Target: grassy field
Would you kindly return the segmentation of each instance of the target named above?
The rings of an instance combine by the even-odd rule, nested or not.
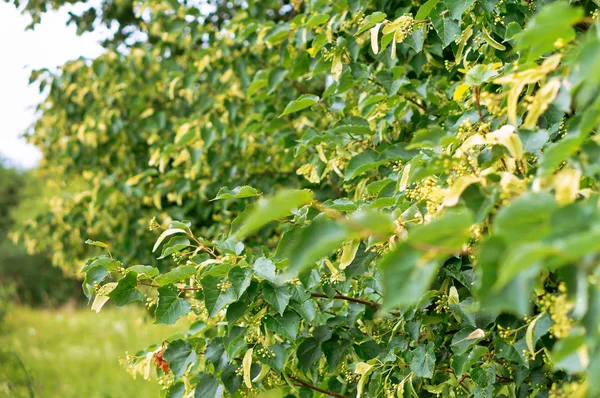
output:
[[[141,309],[127,307],[123,308],[105,308],[99,315],[87,309],[36,310],[17,306],[8,314],[0,334],[0,349],[5,357],[0,362],[0,397],[30,397],[33,393],[35,397],[99,397],[103,398],[124,397],[158,397],[159,391],[157,381],[133,380],[120,365],[118,359],[124,357],[126,351],[133,353],[170,336],[185,327],[172,327],[161,325],[150,325]],[[8,389],[9,384],[20,384],[18,391]]]

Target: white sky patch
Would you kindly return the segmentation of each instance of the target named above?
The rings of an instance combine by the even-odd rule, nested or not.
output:
[[[22,135],[35,119],[35,106],[42,98],[36,87],[28,85],[31,70],[45,68],[52,69],[78,57],[95,58],[102,53],[103,49],[98,43],[107,33],[102,31],[87,33],[82,36],[77,36],[75,26],[66,26],[69,8],[63,8],[56,12],[50,12],[42,17],[42,22],[33,31],[25,29],[31,19],[20,14],[13,5],[0,1],[0,157],[7,159],[11,165],[27,168],[36,166],[40,158],[40,153],[35,147],[27,143]]]

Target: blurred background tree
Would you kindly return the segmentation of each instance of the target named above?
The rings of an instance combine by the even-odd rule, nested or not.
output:
[[[35,170],[21,170],[11,167],[5,162],[0,162],[0,283],[4,288],[7,297],[9,291],[14,293],[12,299],[22,305],[52,307],[64,304],[70,300],[75,303],[80,301],[82,296],[79,282],[71,275],[67,275],[61,270],[50,266],[49,257],[44,253],[29,253],[24,243],[14,243],[10,238],[10,229],[17,224],[23,224],[30,218],[47,208],[42,191],[45,187],[39,180]]]
[[[134,380],[122,370],[118,359],[124,356],[127,349],[142,348],[155,341],[163,339],[173,331],[169,328],[140,328],[146,317],[145,311],[136,308],[118,312],[109,308],[102,324],[98,324],[96,314],[83,307],[81,283],[74,275],[52,266],[49,258],[45,253],[29,254],[25,243],[15,244],[10,237],[11,228],[24,224],[41,212],[48,210],[49,203],[47,199],[56,193],[42,183],[39,170],[21,170],[2,160],[0,164],[0,397],[96,397],[157,396],[159,387],[139,379]],[[59,357],[61,362],[59,367],[55,362]]]

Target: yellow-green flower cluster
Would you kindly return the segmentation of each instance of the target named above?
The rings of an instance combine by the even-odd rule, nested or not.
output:
[[[555,338],[559,339],[568,336],[574,321],[567,316],[573,308],[573,304],[568,301],[565,284],[561,283],[558,287],[558,292],[553,294],[547,293],[540,298],[540,307],[549,313],[554,324],[550,328],[550,332]]]
[[[549,393],[549,398],[584,398],[587,394],[587,383],[583,382],[574,381],[574,382],[558,384],[556,383],[553,384]]]
[[[254,351],[256,355],[264,359],[270,358],[274,358],[277,356],[276,355],[274,351],[267,347],[259,347]]]
[[[437,212],[440,205],[443,200],[444,196],[443,190],[437,185],[437,179],[430,177],[416,183],[415,187],[406,190],[406,197],[412,200],[426,200],[426,206],[428,214],[434,214]]]

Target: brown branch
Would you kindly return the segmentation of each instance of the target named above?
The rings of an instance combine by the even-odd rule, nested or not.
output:
[[[334,183],[331,179],[330,184],[335,193],[337,197],[338,198],[342,198],[343,196],[339,188],[336,183]]]
[[[191,234],[186,233],[187,237],[188,236],[194,241],[198,244],[198,248],[213,256],[214,258],[218,258],[218,257],[215,252],[197,239],[194,235],[190,233]]]
[[[297,385],[303,387],[308,388],[326,395],[337,398],[348,398],[350,397],[340,394],[317,387],[310,384],[289,374],[287,374],[288,378],[295,382]]]
[[[337,294],[332,297],[335,299],[339,299],[362,304],[369,306],[376,309],[379,309],[380,305],[376,303],[371,301],[351,297],[340,294]],[[311,293],[312,298],[313,297],[324,298],[332,298],[322,293]]]
[[[427,109],[426,105],[424,105],[413,99],[405,96],[404,99],[408,101],[422,109],[423,111],[427,111]]]
[[[321,96],[324,89],[318,88],[315,93],[315,91],[309,89],[303,86],[302,86],[296,82],[292,82],[292,87],[297,91],[302,94],[311,94]]]
[[[481,111],[480,98],[480,88],[481,87],[477,86],[474,88],[476,107],[477,105],[477,111],[479,118],[481,122],[484,122],[484,118]]]

